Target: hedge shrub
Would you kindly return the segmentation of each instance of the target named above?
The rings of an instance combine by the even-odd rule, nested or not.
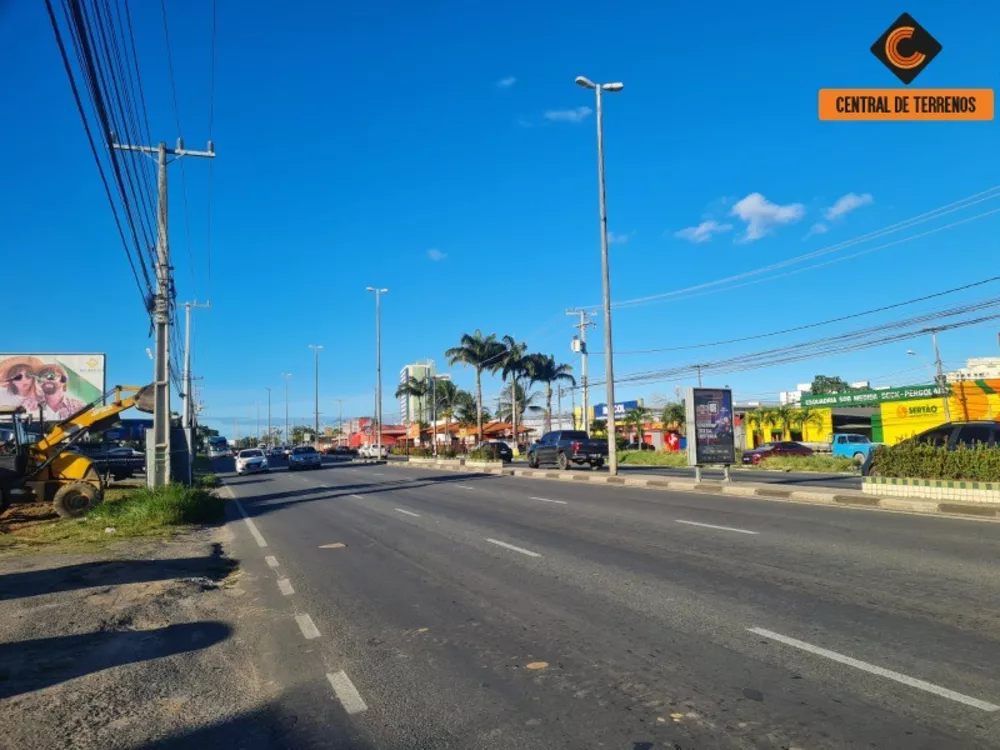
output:
[[[918,443],[902,443],[894,446],[880,446],[873,457],[871,472],[873,476],[943,480],[962,480],[988,482],[1000,482],[1000,448],[989,448],[983,445],[970,447],[960,446],[951,451],[941,447]]]

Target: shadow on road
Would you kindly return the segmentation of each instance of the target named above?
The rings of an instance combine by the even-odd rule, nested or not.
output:
[[[185,578],[206,578],[216,582],[226,577],[236,567],[236,563],[223,555],[221,545],[215,543],[210,556],[157,560],[118,560],[89,562],[60,567],[11,573],[0,577],[0,601],[23,598],[86,588]]]
[[[230,626],[219,622],[208,621],[170,625],[159,629],[136,631],[103,631],[0,644],[0,699],[50,687],[89,674],[124,665],[207,648],[228,638],[231,633]]]

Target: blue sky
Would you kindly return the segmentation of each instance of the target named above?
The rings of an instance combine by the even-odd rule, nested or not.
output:
[[[613,297],[624,300],[680,290],[769,265],[863,235],[999,184],[996,123],[822,123],[815,117],[818,87],[899,87],[867,48],[904,9],[935,35],[945,48],[913,87],[995,87],[1000,50],[984,42],[980,31],[1000,23],[1000,7],[978,4],[850,2],[836,5],[721,3],[672,7],[654,4],[461,2],[300,5],[276,15],[272,3],[219,0],[211,275],[206,242],[206,163],[193,160],[186,166],[188,226],[186,230],[180,167],[171,167],[171,243],[181,300],[211,298],[211,311],[197,311],[195,363],[209,422],[231,434],[233,418],[248,426],[266,386],[274,387],[274,413],[283,415],[282,372],[291,372],[291,416],[304,418],[312,412],[312,355],[306,345],[321,343],[321,411],[330,418],[343,398],[345,417],[371,413],[374,379],[374,310],[366,285],[389,287],[382,311],[386,417],[397,409],[390,392],[402,364],[443,355],[465,330],[509,333],[575,364],[567,308],[601,301],[594,118],[592,93],[573,85],[575,75],[625,82],[625,91],[606,98],[605,122]],[[14,293],[16,315],[1,323],[3,351],[107,351],[110,383],[149,381],[148,331],[42,5],[0,3],[0,41],[8,63],[0,71],[8,113],[0,126],[6,148],[2,198],[8,263],[24,264]],[[616,350],[666,348],[765,332],[892,303],[995,275],[999,213],[854,258],[737,289],[615,311]],[[907,348],[930,354],[928,341],[724,376],[739,396],[771,398],[820,372],[895,383],[927,380]],[[197,0],[168,1],[182,131],[189,148],[203,148],[209,132],[209,15]],[[154,137],[171,142],[177,137],[158,4],[132,4]],[[705,351],[615,356],[618,376],[755,352],[773,345],[766,341]],[[941,335],[945,360],[997,354],[996,323]],[[969,294],[787,337],[784,345],[997,294],[994,284]],[[896,240],[1000,206],[994,199],[882,241]],[[619,397],[670,398],[679,382],[620,388]],[[851,193],[857,206],[830,220],[825,213]],[[881,244],[869,243],[823,256],[828,261]],[[471,387],[472,371],[454,369],[456,381]],[[605,366],[597,355],[590,360],[595,379]]]

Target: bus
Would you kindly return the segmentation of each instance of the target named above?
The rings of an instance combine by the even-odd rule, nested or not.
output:
[[[207,454],[209,458],[214,458],[225,457],[229,455],[229,448],[227,440],[224,436],[216,436],[208,438]]]

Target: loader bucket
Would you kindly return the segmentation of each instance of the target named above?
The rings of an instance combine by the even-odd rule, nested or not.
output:
[[[153,413],[155,404],[155,386],[151,384],[142,388],[135,397],[135,408],[139,411],[147,413]]]

